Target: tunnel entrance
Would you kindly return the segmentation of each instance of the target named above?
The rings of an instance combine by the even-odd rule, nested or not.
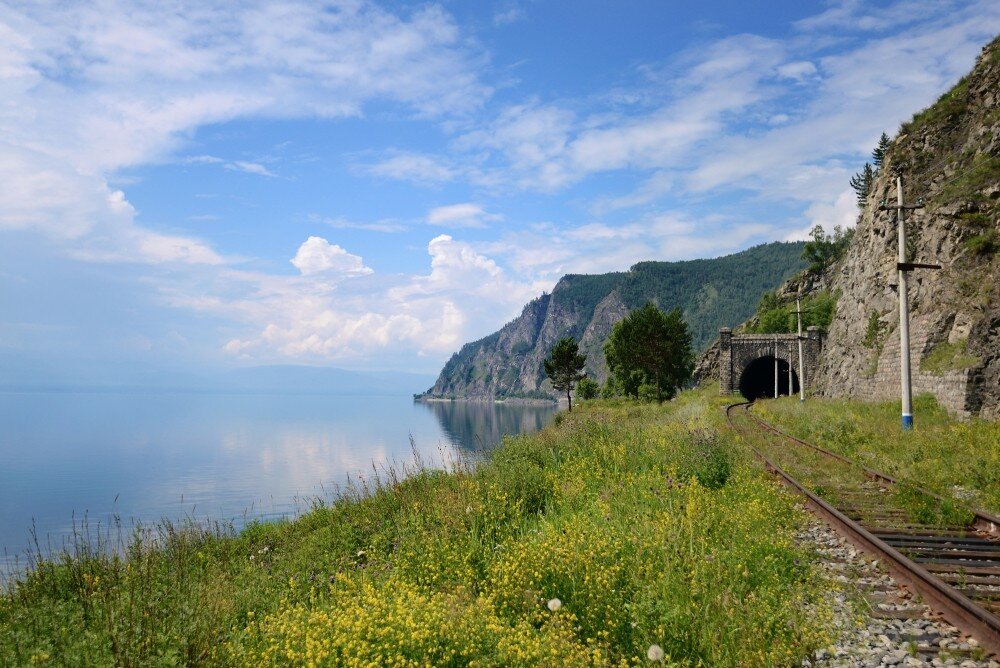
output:
[[[741,374],[739,382],[739,390],[742,395],[749,400],[773,397],[775,392],[775,356],[765,356],[756,359],[749,363]],[[792,369],[787,361],[778,359],[778,396],[794,394],[800,391],[798,374]]]

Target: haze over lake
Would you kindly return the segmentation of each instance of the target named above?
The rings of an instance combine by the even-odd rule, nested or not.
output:
[[[0,545],[7,553],[3,569],[9,569],[17,555],[23,560],[33,521],[40,540],[56,548],[85,515],[91,526],[107,526],[112,515],[149,522],[164,518],[226,519],[241,524],[245,517],[275,517],[294,514],[318,495],[330,499],[349,474],[371,474],[373,464],[411,462],[411,441],[425,461],[434,462],[453,453],[493,447],[503,435],[538,430],[554,416],[555,407],[466,403],[414,403],[410,395],[386,396],[185,393],[169,394],[77,393],[7,393],[0,393]]]

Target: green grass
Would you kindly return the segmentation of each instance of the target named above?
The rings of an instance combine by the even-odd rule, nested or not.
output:
[[[909,133],[917,131],[929,126],[942,126],[949,127],[957,122],[968,110],[968,77],[963,77],[954,87],[939,97],[935,103],[927,108],[915,114],[909,122],[903,124],[902,131]]]
[[[804,518],[790,497],[744,456],[721,424],[721,401],[710,389],[685,393],[665,407],[590,401],[537,435],[508,439],[489,461],[475,467],[459,462],[449,472],[421,469],[360,484],[335,503],[318,505],[296,521],[255,524],[237,534],[223,527],[167,526],[136,532],[119,558],[83,540],[76,556],[44,561],[0,599],[0,665],[262,665],[613,666],[647,664],[647,649],[658,644],[677,666],[795,666],[815,648],[829,644],[828,586],[793,536]]]
[[[1000,424],[979,420],[962,421],[952,418],[927,394],[914,399],[914,429],[908,433],[900,430],[900,406],[899,402],[865,403],[855,401],[812,398],[802,404],[795,399],[761,402],[755,408],[763,418],[799,437],[846,456],[870,467],[919,485],[961,504],[982,508],[994,514],[1000,513]]]
[[[941,375],[953,370],[961,370],[971,368],[981,363],[979,358],[967,352],[967,340],[963,339],[952,343],[944,341],[936,345],[930,352],[923,356],[920,362],[920,370],[937,375]]]

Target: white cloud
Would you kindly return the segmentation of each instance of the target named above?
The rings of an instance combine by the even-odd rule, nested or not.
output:
[[[39,2],[8,6],[0,12],[0,91],[5,103],[0,126],[0,229],[34,229],[56,240],[78,256],[96,260],[117,257],[117,249],[138,244],[137,259],[151,262],[211,260],[194,239],[146,237],[133,211],[123,213],[109,206],[108,178],[119,170],[170,158],[196,127],[240,118],[341,117],[360,115],[369,101],[387,101],[422,117],[467,113],[477,108],[491,93],[476,77],[477,56],[460,36],[454,20],[437,6],[425,6],[399,16],[364,0],[325,4],[305,1],[230,3],[219,0],[176,4],[115,2],[67,5]],[[226,168],[263,176],[275,174],[260,162],[228,161],[208,154],[185,159],[191,164],[221,164]]]
[[[539,293],[544,286],[513,279],[494,261],[469,244],[441,234],[428,242],[429,271],[423,274],[371,276],[334,285],[329,281],[330,273],[366,274],[360,259],[318,237],[309,238],[295,258],[300,276],[284,276],[223,268],[205,286],[204,277],[198,281],[200,292],[178,284],[162,285],[161,292],[171,305],[221,316],[241,323],[248,333],[227,339],[221,350],[239,359],[262,361],[290,358],[305,362],[351,362],[389,351],[397,355],[442,355],[455,351],[465,341],[485,335],[521,310],[523,304]]]
[[[350,220],[344,217],[324,218],[313,213],[308,219],[320,222],[336,229],[354,229],[384,233],[399,233],[407,230],[409,228],[403,222],[391,219],[385,219],[372,222],[362,222]]]
[[[358,171],[380,177],[411,181],[424,184],[435,184],[450,181],[458,175],[455,170],[445,165],[440,157],[405,152],[393,151],[389,156],[370,164],[360,164],[356,166]]]
[[[808,239],[810,230],[817,225],[822,226],[827,233],[832,233],[837,226],[844,228],[854,227],[859,213],[856,196],[853,190],[849,188],[843,190],[833,200],[815,202],[809,206],[805,214],[809,222],[808,225],[794,231],[787,237],[785,241],[798,241]]]
[[[697,146],[714,139],[725,127],[728,119],[760,101],[764,95],[762,84],[784,60],[786,47],[779,42],[748,34],[721,40],[707,48],[683,55],[668,72],[651,74],[650,91],[634,94],[634,99],[656,99],[653,110],[627,116],[617,112],[582,114],[567,105],[548,104],[535,100],[502,108],[491,120],[455,137],[449,158],[400,152],[365,168],[371,174],[428,183],[460,178],[490,189],[505,185],[530,190],[554,191],[573,184],[590,175],[607,171],[676,168],[689,164]]]
[[[816,66],[810,61],[796,61],[779,66],[777,69],[778,74],[786,78],[801,81],[816,74],[817,70]]]
[[[820,14],[800,20],[794,24],[797,29],[804,31],[843,29],[867,32],[884,32],[917,22],[924,17],[964,8],[965,4],[951,0],[912,0],[879,7],[861,0],[838,0],[831,3],[831,7]]]
[[[487,222],[492,222],[502,220],[503,216],[486,212],[481,205],[470,203],[461,203],[433,208],[428,212],[427,222],[432,225],[456,228],[467,227],[485,227]]]
[[[493,24],[500,27],[511,25],[524,20],[527,16],[526,12],[519,4],[513,3],[508,3],[507,5],[497,9],[493,15]]]
[[[305,276],[318,274],[350,276],[360,276],[373,273],[372,269],[364,265],[362,258],[349,253],[338,245],[331,245],[324,237],[310,236],[299,248],[295,256],[289,261]]]
[[[145,260],[155,262],[178,262],[190,264],[220,265],[224,263],[223,258],[219,255],[208,245],[183,236],[159,234],[143,231],[136,236],[136,247]]]
[[[208,155],[197,155],[184,158],[183,162],[187,164],[216,164],[225,163],[225,160],[216,156]]]
[[[258,163],[242,161],[235,161],[226,165],[226,168],[235,171],[241,171],[251,174],[269,177],[276,177],[277,175],[270,171],[263,165]]]

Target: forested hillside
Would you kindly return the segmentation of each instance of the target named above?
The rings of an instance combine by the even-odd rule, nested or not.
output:
[[[699,351],[712,341],[721,326],[734,326],[751,315],[761,296],[804,267],[801,243],[769,243],[719,258],[676,262],[640,262],[627,271],[596,275],[565,275],[550,294],[545,294],[527,304],[521,315],[494,334],[466,345],[451,358],[426,396],[464,398],[549,397],[552,393],[542,370],[542,362],[557,339],[570,335],[580,342],[582,351],[588,356],[587,374],[601,382],[607,377],[602,346],[614,323],[650,299],[666,310],[680,307],[692,333],[695,346]]]

